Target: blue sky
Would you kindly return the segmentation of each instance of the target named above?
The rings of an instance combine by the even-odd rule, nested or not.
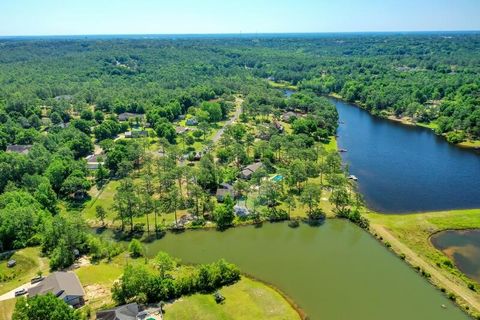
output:
[[[318,32],[393,31],[474,30],[480,30],[480,0],[311,0],[245,0],[239,1],[225,0],[100,0],[0,0],[0,35],[61,35],[94,34],[167,34],[202,33],[241,33]]]

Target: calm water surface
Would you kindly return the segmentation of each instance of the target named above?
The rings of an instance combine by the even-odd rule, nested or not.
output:
[[[438,249],[442,251],[453,260],[459,269],[469,277],[480,283],[480,230],[447,230],[434,235],[431,239],[432,244]]]
[[[358,177],[359,188],[370,208],[385,213],[399,213],[468,208],[480,208],[480,155],[477,151],[462,149],[450,144],[427,129],[409,126],[372,116],[364,110],[338,100],[332,99],[337,108],[341,121],[338,132],[338,140],[339,148],[347,149],[347,153],[342,153],[343,160],[349,165],[351,174]]]
[[[347,221],[335,220],[318,227],[301,226],[297,229],[291,229],[285,223],[267,224],[260,228],[242,227],[228,230],[224,232],[210,231],[190,231],[180,234],[167,234],[163,239],[147,245],[147,254],[152,257],[160,250],[166,251],[188,263],[205,263],[224,258],[238,265],[241,271],[273,284],[293,299],[314,320],[386,320],[424,320],[429,319],[444,320],[469,319],[437,290],[405,264],[379,244],[367,233]],[[447,305],[446,309],[441,308],[442,304]]]

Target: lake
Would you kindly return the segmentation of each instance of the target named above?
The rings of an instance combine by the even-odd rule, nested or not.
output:
[[[431,237],[431,241],[434,246],[443,252],[454,261],[457,267],[470,278],[480,283],[480,230],[448,230],[446,231],[440,232]]]
[[[223,232],[202,230],[185,232],[180,234],[168,233],[163,239],[147,244],[147,255],[153,256],[160,250],[165,251],[187,263],[207,263],[223,258],[238,265],[241,271],[273,284],[290,297],[304,310],[311,319],[380,320],[470,319],[438,290],[437,290],[398,258],[382,246],[367,233],[351,223],[341,220],[329,220],[321,227],[312,227],[303,224],[297,229],[289,228],[286,223],[266,223],[260,229],[252,226],[234,228]],[[447,309],[441,308],[442,304],[446,305]]]
[[[340,121],[338,132],[338,147],[347,150],[341,157],[349,165],[350,173],[358,178],[359,191],[363,194],[367,204],[373,210],[385,213],[403,213],[480,207],[480,156],[478,151],[463,149],[450,144],[443,138],[436,135],[429,129],[411,126],[372,116],[366,111],[358,107],[335,99],[330,99],[336,106],[339,113]]]

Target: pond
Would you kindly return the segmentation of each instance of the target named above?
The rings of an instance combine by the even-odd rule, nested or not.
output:
[[[460,148],[448,143],[445,139],[436,135],[429,129],[405,125],[370,115],[367,111],[355,106],[335,99],[330,99],[336,106],[339,113],[340,121],[338,132],[338,148],[343,149],[342,158],[349,165],[350,173],[358,178],[359,189],[371,209],[385,213],[403,213],[480,207],[480,156],[477,151]]]
[[[480,230],[446,230],[438,233],[432,236],[431,239],[432,244],[438,249],[445,253],[448,257],[452,259],[458,268],[469,277],[479,283],[480,283]]]
[[[312,320],[321,319],[336,319],[381,320],[468,319],[466,315],[437,290],[399,259],[381,245],[367,233],[351,223],[341,220],[329,220],[319,227],[312,227],[303,224],[297,229],[289,228],[286,223],[266,224],[258,228],[252,226],[234,228],[223,232],[200,230],[174,234],[168,233],[163,239],[147,244],[147,255],[153,256],[160,250],[165,251],[187,263],[207,263],[223,258],[238,265],[241,271],[274,285],[294,300],[307,314]]]

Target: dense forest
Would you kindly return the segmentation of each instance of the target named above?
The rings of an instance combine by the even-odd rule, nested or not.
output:
[[[257,195],[254,205],[264,206],[263,216],[271,220],[287,218],[297,201],[308,207],[308,217],[322,217],[318,196],[326,187],[339,215],[361,222],[356,212],[347,212],[352,202],[346,188],[346,176],[337,154],[326,152],[324,147],[336,133],[338,116],[334,106],[321,95],[336,94],[379,115],[405,117],[428,124],[452,142],[480,138],[480,35],[473,33],[394,34],[279,36],[160,39],[43,39],[0,39],[0,251],[41,244],[43,252],[51,258],[52,269],[71,265],[76,254],[88,252],[102,258],[114,254],[119,250],[83,231],[85,223],[81,217],[61,214],[89,200],[91,187],[100,189],[111,179],[120,180],[113,206],[107,208],[97,207],[97,218],[103,222],[109,211],[116,212],[122,230],[134,231],[135,218],[146,217],[147,233],[150,229],[149,213],[155,212],[154,230],[158,232],[157,213],[175,213],[175,227],[178,227],[177,210],[188,210],[199,225],[210,219],[222,228],[232,224],[234,201],[227,196],[223,204],[215,204],[210,197],[221,184],[233,184],[233,198],[247,198],[253,186]],[[243,110],[238,123],[226,127],[221,138],[213,143],[212,136],[240,105]],[[254,173],[249,183],[237,179],[247,165],[261,162],[262,169]],[[272,174],[279,174],[288,188],[264,181]],[[86,157],[93,154],[100,159],[94,171],[88,169]],[[297,88],[296,93],[287,98],[279,87]],[[194,165],[182,166],[184,160],[201,160]],[[127,139],[127,134],[145,136],[141,139]],[[151,151],[155,148],[161,159],[151,158]],[[198,129],[187,132],[189,122]],[[186,118],[187,126],[178,126]]]

